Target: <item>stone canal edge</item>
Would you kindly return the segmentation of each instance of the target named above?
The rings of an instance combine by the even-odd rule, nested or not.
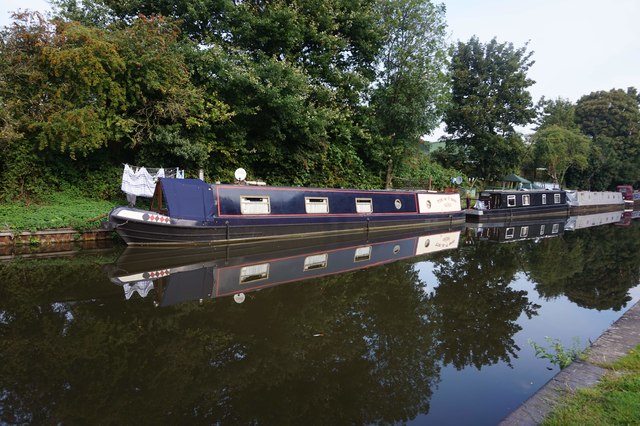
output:
[[[593,387],[609,371],[599,365],[611,363],[625,355],[632,349],[640,344],[640,302],[638,302],[608,328],[591,346],[586,360],[573,362],[569,367],[562,370],[499,424],[503,426],[531,426],[540,424],[543,420],[560,402],[563,398],[581,388]]]

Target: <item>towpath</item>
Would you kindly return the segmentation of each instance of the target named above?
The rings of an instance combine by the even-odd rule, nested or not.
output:
[[[577,361],[561,371],[544,386],[501,422],[500,426],[532,426],[540,424],[546,415],[552,411],[564,397],[573,392],[578,388],[590,387],[596,384],[608,370],[599,366],[610,363],[625,355],[632,349],[640,344],[640,301],[632,307],[595,341],[590,349],[588,358],[584,361]]]

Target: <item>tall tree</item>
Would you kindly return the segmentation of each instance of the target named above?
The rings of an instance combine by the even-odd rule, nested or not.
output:
[[[2,190],[16,193],[40,176],[52,175],[43,171],[47,165],[67,161],[72,169],[79,158],[91,158],[108,150],[121,153],[125,149],[136,155],[157,160],[156,164],[175,165],[182,167],[202,165],[209,155],[212,139],[199,137],[198,130],[229,117],[226,105],[193,85],[186,65],[183,47],[177,40],[177,28],[161,18],[136,17],[131,25],[99,27],[61,20],[48,21],[35,14],[17,15],[14,24],[4,32],[0,55],[2,59],[0,98],[4,99],[5,115],[12,116],[11,125],[23,136],[3,146],[6,155],[0,163],[6,185]],[[121,155],[117,163],[128,160]]]
[[[537,124],[539,129],[550,126],[556,125],[568,129],[578,129],[575,119],[575,105],[570,100],[561,98],[553,100],[548,100],[543,97],[537,104],[538,113]]]
[[[412,151],[417,150],[421,136],[430,133],[438,126],[447,98],[446,59],[444,5],[435,5],[427,0],[392,0],[380,2],[382,24],[386,31],[387,37],[379,58],[379,75],[371,97],[376,129],[379,137],[377,149],[378,161],[386,166],[385,185],[390,188],[394,171]]]
[[[579,99],[576,105],[576,119],[583,133],[591,137],[595,148],[590,161],[590,169],[588,175],[588,186],[600,190],[609,188],[621,183],[630,183],[636,185],[640,183],[640,130],[640,112],[637,92],[633,87],[626,90],[616,89],[607,92],[603,91],[594,92]]]
[[[527,77],[527,72],[533,64],[531,57],[533,52],[527,52],[527,46],[516,48],[510,43],[498,43],[495,38],[483,45],[475,36],[467,42],[459,42],[453,49],[450,71],[452,82],[452,103],[445,116],[446,130],[451,136],[447,143],[448,147],[462,155],[469,175],[492,180],[519,167],[523,151],[523,142],[514,127],[528,125],[535,116],[531,95],[527,89],[535,82]]]
[[[557,183],[563,184],[566,172],[571,166],[581,171],[587,167],[591,144],[591,140],[577,130],[572,130],[556,125],[551,125],[538,130],[533,137],[533,144],[534,164],[537,166],[545,166],[550,177]]]

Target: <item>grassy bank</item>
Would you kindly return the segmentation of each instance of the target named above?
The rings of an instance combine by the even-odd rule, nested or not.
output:
[[[558,425],[634,425],[640,424],[640,344],[627,355],[613,364],[606,366],[613,372],[604,377],[602,381],[592,388],[586,389],[581,389],[568,399],[542,423],[547,426]]]
[[[71,228],[83,230],[98,228],[103,217],[116,205],[127,203],[123,200],[109,201],[89,199],[74,191],[50,193],[37,203],[0,203],[0,230],[16,232],[27,231],[35,231],[44,229]]]

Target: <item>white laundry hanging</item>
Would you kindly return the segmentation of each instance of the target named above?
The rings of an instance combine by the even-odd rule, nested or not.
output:
[[[154,193],[157,179],[165,176],[163,167],[161,168],[154,174],[149,173],[145,167],[141,167],[136,170],[125,164],[123,172],[121,189],[124,192],[135,196],[152,197]]]

